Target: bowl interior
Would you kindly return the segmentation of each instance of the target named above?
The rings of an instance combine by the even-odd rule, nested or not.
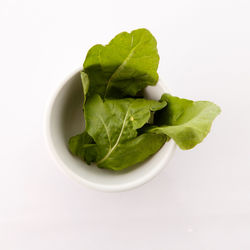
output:
[[[68,141],[71,136],[81,133],[84,129],[84,120],[82,108],[83,94],[79,71],[72,76],[72,77],[68,79],[56,94],[51,104],[50,112],[48,118],[48,129],[47,129],[51,151],[59,164],[67,173],[84,183],[97,189],[109,191],[119,191],[132,188],[141,184],[147,181],[156,175],[167,163],[175,147],[175,143],[171,140],[162,147],[160,151],[146,161],[124,171],[116,172],[109,170],[100,169],[94,165],[88,165],[84,162],[70,153],[68,149]],[[156,86],[146,88],[146,97],[152,99],[158,100],[164,91],[163,83],[160,80]]]

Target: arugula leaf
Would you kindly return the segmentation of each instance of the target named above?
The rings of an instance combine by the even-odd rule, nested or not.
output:
[[[163,134],[146,133],[126,141],[117,145],[117,146],[105,160],[101,162],[97,163],[99,167],[111,169],[117,171],[122,170],[135,164],[144,161],[152,155],[159,151],[166,141],[166,136]]]
[[[123,32],[114,37],[107,46],[97,44],[88,51],[81,74],[81,78],[84,95],[83,105],[86,129],[83,133],[72,137],[69,141],[69,148],[72,153],[89,163],[94,162],[100,167],[115,170],[121,170],[144,160],[159,150],[165,142],[171,138],[184,150],[192,148],[203,140],[209,132],[213,121],[221,111],[219,107],[211,102],[203,101],[196,102],[164,94],[160,101],[142,99],[144,88],[150,85],[156,85],[158,78],[157,70],[159,61],[159,56],[157,50],[157,42],[151,33],[145,29],[138,29],[129,33]],[[134,98],[124,98],[129,96]]]
[[[85,104],[88,91],[89,87],[89,79],[87,74],[83,72],[81,72],[81,78],[82,84],[84,95],[83,105]]]
[[[137,137],[137,129],[141,128],[146,123],[147,123],[150,117],[150,112],[159,110],[167,106],[165,101],[158,102],[158,101],[142,99],[134,99],[130,98],[114,100],[106,100],[104,103],[99,95],[94,95],[88,99],[85,105],[85,111],[86,131],[94,140],[98,148],[96,160],[98,166],[113,169],[120,169],[120,166],[127,166],[126,163],[122,164],[119,161],[127,161],[129,165],[137,163],[139,159],[144,159],[148,157],[159,149],[165,141],[165,136],[156,137],[151,135],[143,135],[140,139],[130,140]],[[129,139],[131,144],[130,148],[134,146],[135,153],[141,150],[136,148],[137,145],[144,149],[144,153],[140,156],[135,157],[130,159],[129,155],[133,155],[134,154],[125,149],[129,147],[128,141]],[[150,136],[152,139],[152,144],[147,151],[146,148]],[[122,156],[120,155],[123,154],[123,158],[116,158]],[[144,140],[146,145],[142,146]],[[158,137],[158,143],[156,141]]]
[[[86,131],[81,134],[71,137],[69,141],[69,148],[72,154],[73,154],[79,157],[83,160],[84,160],[89,164],[96,161],[97,151],[98,150],[97,146],[91,136],[90,137]]]
[[[219,107],[212,102],[204,101],[199,101],[195,102],[193,101],[172,96],[169,94],[164,94],[161,99],[161,101],[167,101],[167,106],[163,109],[155,113],[155,124],[160,126],[153,126],[143,131],[160,134],[165,134],[173,139],[181,149],[187,150],[192,148],[202,141],[206,137],[210,130],[213,121],[216,117],[221,111]]]
[[[137,92],[149,85],[156,85],[158,78],[157,70],[159,62],[159,56],[157,50],[157,42],[151,33],[145,29],[139,29],[131,32],[132,33],[123,32],[114,37],[108,45],[104,46],[99,44],[92,47],[87,54],[84,64],[84,72],[87,73],[90,82],[88,91],[89,91],[88,95],[99,94],[102,98],[107,97],[117,98],[127,96],[135,96]]]

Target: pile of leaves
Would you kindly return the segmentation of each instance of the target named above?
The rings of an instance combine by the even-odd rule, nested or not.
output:
[[[84,97],[83,102],[83,107],[85,123],[85,132],[70,138],[69,143],[70,152],[90,164],[94,162],[99,167],[118,171],[143,161],[158,151],[163,146],[165,142],[172,138],[180,148],[186,150],[192,148],[203,140],[209,132],[213,121],[220,112],[220,108],[212,102],[204,101],[194,101],[180,98],[164,93],[159,101],[144,99],[141,95],[144,89],[149,85],[153,86],[157,84],[158,78],[157,70],[159,62],[159,58],[156,41],[152,34],[146,29],[138,29],[129,33],[123,32],[114,37],[107,46],[95,45],[88,51],[81,74]]]

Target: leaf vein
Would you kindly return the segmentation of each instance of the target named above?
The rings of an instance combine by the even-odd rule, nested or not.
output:
[[[141,43],[144,37],[145,36],[143,36],[136,46],[132,49],[131,50],[123,62],[113,73],[109,79],[107,84],[106,87],[104,97],[106,97],[107,92],[110,87],[110,84],[113,79],[117,74],[121,72],[128,61],[133,55],[135,50]],[[132,38],[133,40],[133,35]]]
[[[115,144],[114,145],[109,151],[102,159],[97,162],[97,165],[101,163],[107,159],[117,146],[118,145],[122,135],[123,131],[125,127],[126,122],[130,106],[129,108],[128,106],[128,109],[124,118],[124,119],[120,133]]]

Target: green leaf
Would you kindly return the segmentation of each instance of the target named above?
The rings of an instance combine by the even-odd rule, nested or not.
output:
[[[126,141],[122,143],[119,143],[106,160],[97,164],[99,167],[108,168],[116,171],[124,169],[135,164],[143,161],[160,150],[160,149],[166,141],[166,136],[162,134],[145,133],[132,139]]]
[[[219,107],[212,102],[204,101],[199,101],[195,102],[193,101],[172,96],[169,94],[164,94],[161,99],[163,101],[165,100],[167,102],[167,106],[163,109],[155,113],[155,124],[160,126],[158,127],[154,126],[145,130],[145,131],[153,133],[161,134],[165,134],[173,139],[181,149],[187,150],[192,148],[202,141],[206,137],[210,130],[213,121],[221,111]]]
[[[87,74],[83,72],[81,72],[81,78],[82,84],[84,95],[83,105],[84,105],[86,101],[86,97],[88,92],[89,86],[89,79]]]
[[[157,49],[157,42],[151,33],[145,29],[140,29],[130,32],[132,33],[123,32],[119,34],[106,46],[98,45],[93,46],[89,51],[84,62],[84,71],[88,74],[90,82],[89,89],[89,95],[98,94],[102,97],[117,98],[127,96],[135,96],[137,92],[149,85],[155,85],[158,80],[157,70],[159,62],[159,57]]]
[[[126,155],[130,154],[126,148],[129,148],[127,141],[137,137],[137,129],[141,128],[149,120],[151,111],[159,110],[167,106],[165,101],[157,102],[159,101],[140,99],[134,99],[130,98],[114,100],[106,100],[104,103],[99,95],[95,95],[87,99],[85,106],[85,111],[86,131],[94,140],[98,148],[97,163],[98,166],[106,168],[115,169],[120,168],[121,163],[118,164],[119,161],[124,161],[128,160]],[[144,159],[150,156],[154,152],[153,148],[159,148],[165,136],[153,137],[153,139],[160,138],[159,143],[153,142],[154,144],[150,150],[144,150],[145,154],[142,156],[135,157],[129,161],[129,165],[137,163],[139,159]],[[137,139],[130,145],[138,145],[142,146],[142,141],[148,141],[149,136]],[[121,151],[125,154],[120,159],[116,158],[121,155]]]
[[[211,102],[201,101],[196,102],[164,94],[159,102],[151,100],[137,99],[148,85],[156,85],[158,78],[157,70],[159,61],[156,41],[152,34],[146,29],[138,29],[129,33],[123,32],[114,37],[107,46],[97,44],[88,51],[81,74],[81,78],[84,95],[83,105],[84,110],[86,130],[81,134],[72,137],[69,141],[69,148],[72,153],[89,163],[96,162],[98,167],[116,170],[121,170],[137,163],[143,161],[159,150],[165,142],[172,137],[181,149],[191,149],[205,138],[209,132],[213,121],[220,112],[220,108]],[[134,99],[124,97],[134,97]]]
[[[84,160],[89,164],[96,161],[97,151],[98,150],[97,146],[92,138],[93,137],[90,137],[86,131],[81,134],[71,137],[69,141],[69,148],[72,154],[73,154],[79,157],[83,160]]]

